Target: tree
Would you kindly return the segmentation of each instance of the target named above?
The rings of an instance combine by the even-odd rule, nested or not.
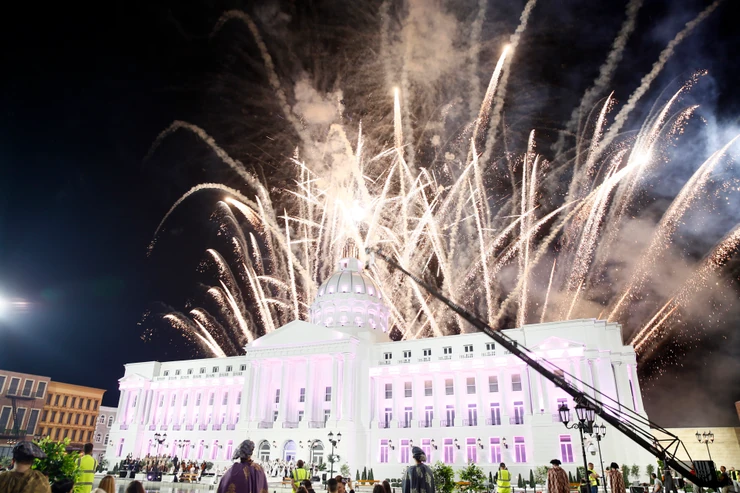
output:
[[[521,474],[518,474],[517,485],[520,488],[524,488],[524,482],[522,477]]]
[[[481,491],[485,490],[485,475],[482,469],[475,464],[471,462],[464,468],[459,471],[459,476],[461,481],[466,481],[470,483],[469,490],[472,491]]]
[[[539,466],[535,468],[534,475],[535,484],[545,485],[547,476],[548,466]],[[569,472],[569,480],[572,480],[572,476]]]
[[[574,483],[575,482],[571,471],[568,471],[569,481],[570,483]]]
[[[360,475],[359,470],[356,470],[356,481],[359,481],[360,479]]]
[[[529,486],[533,489],[535,489],[536,485],[535,479],[534,478],[534,474],[532,469],[530,469],[529,480]]]
[[[372,468],[369,471],[368,476],[368,480],[372,481],[374,480],[374,476]]]
[[[436,490],[440,493],[452,493],[454,486],[454,471],[452,467],[445,464],[440,461],[437,461],[432,468]]]
[[[631,466],[630,471],[631,475],[634,480],[639,480],[640,474],[640,466],[639,466],[635,464]]]
[[[627,488],[630,484],[629,480],[630,476],[629,466],[625,465],[622,467],[622,471],[624,483]]]
[[[362,473],[362,475],[361,479],[363,480],[367,480],[367,469],[365,466]]]
[[[653,464],[648,464],[646,467],[646,472],[649,478],[649,483],[653,485],[653,481],[652,474],[655,473],[655,468]]]
[[[345,462],[340,468],[340,472],[344,478],[350,477],[351,471],[348,465]]]
[[[104,455],[100,460],[97,467],[96,472],[101,473],[106,472],[109,465],[109,463],[107,459],[106,459]]]
[[[40,440],[35,442],[44,452],[48,456],[44,459],[34,459],[33,469],[38,470],[47,476],[51,484],[64,479],[68,479],[75,480],[79,470],[77,463],[79,456],[79,452],[72,452],[68,453],[66,450],[70,442],[69,437],[60,442],[53,441],[46,436]]]

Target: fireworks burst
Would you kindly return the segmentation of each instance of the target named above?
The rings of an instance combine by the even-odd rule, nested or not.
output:
[[[644,95],[679,43],[721,3],[714,2],[676,35],[624,106],[610,95],[599,102],[634,26],[640,0],[628,3],[627,19],[597,80],[567,126],[576,133],[575,147],[567,151],[562,137],[551,160],[538,150],[538,134],[531,130],[526,148],[518,154],[508,149],[503,111],[511,63],[537,2],[529,0],[509,44],[502,48],[483,97],[478,101],[466,101],[473,119],[449,136],[445,131],[453,104],[442,104],[421,128],[415,127],[413,79],[415,69],[407,32],[393,33],[392,9],[386,1],[380,8],[382,85],[396,79],[392,72],[398,69],[399,86],[390,89],[386,102],[378,104],[393,123],[386,133],[346,116],[341,91],[324,98],[304,81],[297,82],[292,101],[279,77],[273,57],[254,20],[242,12],[226,12],[215,26],[213,38],[231,23],[245,26],[256,45],[282,117],[299,139],[290,159],[290,183],[273,188],[228,153],[202,127],[177,121],[158,136],[147,157],[151,157],[165,138],[177,130],[191,131],[245,182],[239,189],[218,183],[199,184],[183,195],[160,221],[150,252],[173,211],[185,200],[204,189],[224,192],[214,215],[229,248],[208,249],[203,266],[215,279],[205,294],[218,310],[199,308],[164,315],[165,320],[212,355],[237,354],[242,345],[294,319],[306,319],[319,284],[331,274],[346,245],[380,245],[410,271],[417,272],[448,297],[475,310],[497,328],[565,318],[607,316],[608,320],[629,323],[626,313],[648,295],[656,265],[663,259],[686,212],[700,200],[719,165],[729,158],[734,139],[700,165],[664,213],[632,269],[617,284],[609,266],[646,178],[668,162],[664,151],[683,130],[697,107],[681,107],[682,98],[702,75],[695,75],[662,104],[656,105],[635,134],[620,134],[637,102]],[[467,330],[440,303],[383,265],[370,264],[368,270],[389,306],[393,339],[442,336]],[[721,240],[670,299],[632,330],[636,350],[644,354],[671,332],[670,322],[693,293],[734,254],[740,240],[737,229]],[[568,176],[568,194],[552,195]]]

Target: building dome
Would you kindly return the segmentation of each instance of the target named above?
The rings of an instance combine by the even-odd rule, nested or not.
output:
[[[364,271],[361,263],[357,258],[342,258],[338,263],[338,270],[333,274],[319,287],[316,298],[310,309],[310,323],[333,328],[370,328],[384,333],[388,333],[388,310],[382,298],[382,294],[375,283]]]

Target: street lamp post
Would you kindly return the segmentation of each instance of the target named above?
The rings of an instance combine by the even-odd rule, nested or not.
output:
[[[167,438],[167,434],[165,433],[162,435],[158,432],[154,434],[154,440],[157,442],[159,446],[157,450],[157,455],[160,455],[161,450],[160,449],[162,445],[163,444],[164,444]]]
[[[330,458],[330,480],[333,476],[333,467],[335,459],[334,454],[334,448],[337,447],[342,438],[341,432],[337,433],[336,438],[334,438],[334,434],[330,431],[328,435],[328,439],[332,446]]]
[[[595,415],[595,411],[592,407],[578,403],[575,407],[576,413],[579,421],[569,425],[570,419],[570,411],[567,405],[563,404],[558,409],[561,421],[567,429],[578,429],[579,431],[582,448],[583,466],[587,477],[588,465],[587,461],[583,433],[593,433],[593,424]]]
[[[710,462],[712,460],[710,451],[709,446],[710,443],[713,443],[714,439],[714,434],[710,431],[705,432],[701,434],[697,431],[695,435],[699,443],[704,443],[706,446]]]
[[[607,493],[606,485],[606,481],[604,469],[604,465],[601,452],[600,443],[601,439],[605,436],[606,432],[606,428],[603,423],[600,425],[593,425],[593,431],[592,436],[597,439],[597,444],[602,473],[602,482],[604,490],[604,493]]]

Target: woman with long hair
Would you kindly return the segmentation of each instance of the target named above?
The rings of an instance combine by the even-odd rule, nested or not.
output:
[[[115,478],[111,475],[106,475],[100,482],[97,489],[93,493],[116,493]]]
[[[135,480],[130,483],[127,487],[125,493],[145,493],[145,490],[141,482]]]

